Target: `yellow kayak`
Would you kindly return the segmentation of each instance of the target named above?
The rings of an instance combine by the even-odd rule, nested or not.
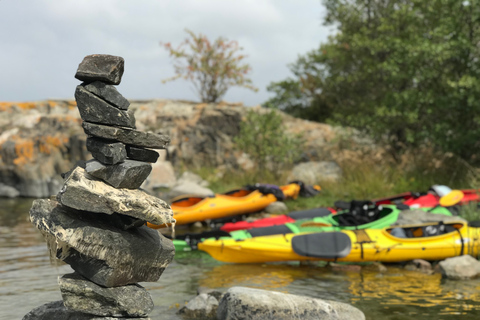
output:
[[[292,234],[258,237],[238,241],[230,239],[220,240],[208,239],[198,244],[198,249],[205,251],[217,260],[232,263],[257,263],[283,261],[310,260],[357,262],[367,261],[398,262],[416,259],[433,260],[440,260],[465,254],[477,255],[479,251],[480,228],[460,222],[437,223],[429,223],[418,225],[410,225],[391,227],[383,229],[371,229],[315,233]]]
[[[181,196],[173,200],[171,206],[176,224],[180,225],[192,223],[209,219],[217,219],[236,215],[256,212],[263,209],[273,202],[277,201],[277,197],[272,193],[265,192],[265,189],[256,189],[250,190],[246,188],[242,188],[221,194],[216,194],[210,197],[190,196]],[[276,188],[286,198],[297,198],[300,191],[300,185],[296,183],[281,186]],[[156,225],[147,223],[148,226],[155,229],[166,227],[163,225]]]

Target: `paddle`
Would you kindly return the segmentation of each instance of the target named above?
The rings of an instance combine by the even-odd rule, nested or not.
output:
[[[319,233],[313,233],[294,236],[291,241],[293,251],[297,254],[302,256],[329,259],[333,259],[345,257],[350,253],[352,244],[349,236],[341,232],[323,232]]]

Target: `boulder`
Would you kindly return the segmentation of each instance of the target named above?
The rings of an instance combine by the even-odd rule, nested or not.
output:
[[[287,213],[288,211],[288,209],[285,203],[280,201],[275,201],[267,206],[264,210],[265,212],[273,214],[278,214]]]
[[[83,168],[77,167],[65,181],[64,185],[57,196],[58,201],[63,205],[72,208],[83,211],[109,214],[118,213],[147,221],[151,223],[161,225],[175,222],[171,208],[165,201],[147,194],[143,190],[117,189],[87,174]]]
[[[170,141],[169,136],[149,132],[145,132],[124,128],[120,128],[92,123],[86,121],[81,124],[85,133],[92,136],[119,141],[125,144],[155,149],[164,149]]]
[[[118,164],[106,166],[100,162],[95,160],[88,161],[85,167],[85,171],[92,176],[101,180],[116,188],[138,189],[148,176],[152,170],[152,166],[148,163],[126,159],[124,162]]]
[[[63,275],[59,280],[59,284],[62,297],[65,306],[70,310],[101,316],[126,317],[146,317],[153,309],[154,305],[150,295],[143,287],[137,284],[111,288],[105,288],[87,280],[76,273]]]
[[[95,95],[86,90],[84,87],[79,85],[75,92],[75,97],[81,118],[85,121],[104,124],[107,125],[135,128],[135,118],[133,112],[121,110]]]
[[[13,198],[18,197],[20,194],[20,192],[16,189],[13,187],[0,183],[0,197]]]
[[[169,188],[174,186],[177,182],[173,166],[172,166],[171,162],[167,161],[158,161],[152,165],[152,171],[145,181],[142,185],[141,188],[146,190],[151,193],[158,188]]]
[[[62,301],[56,301],[47,303],[32,310],[23,317],[22,320],[119,320],[118,318],[110,317],[99,317],[95,315],[88,314],[70,310],[65,307]],[[121,320],[150,320],[150,318],[133,318],[125,317]]]
[[[192,182],[202,187],[208,187],[209,183],[209,182],[205,180],[201,177],[198,175],[194,173],[189,171],[184,171],[178,179],[178,182],[179,184],[187,182]]]
[[[122,110],[127,110],[130,104],[128,100],[123,97],[113,85],[110,85],[100,81],[94,81],[96,82],[82,84],[83,87],[88,91],[108,102],[114,106]]]
[[[217,319],[216,315],[219,302],[215,297],[206,293],[201,293],[188,302],[186,306],[180,309],[178,313],[184,315],[188,318],[193,319],[210,319],[214,320]]]
[[[78,66],[75,76],[76,79],[87,82],[102,81],[111,84],[116,85],[120,84],[124,71],[124,60],[122,57],[102,54],[87,55]]]
[[[429,274],[433,273],[433,269],[431,263],[425,260],[419,259],[415,259],[411,261],[410,261],[405,265],[405,269],[413,271],[419,271],[424,273]]]
[[[152,163],[155,163],[159,157],[159,153],[155,151],[139,147],[131,146],[126,144],[126,148],[127,156],[130,159],[135,160]]]
[[[87,150],[91,153],[94,158],[104,164],[109,165],[113,165],[122,162],[126,159],[127,155],[124,143],[89,137],[86,142]]]
[[[144,281],[153,282],[157,281],[174,256],[174,247],[172,241],[167,239],[156,231],[146,226],[124,230],[114,227],[110,222],[110,216],[96,213],[82,212],[67,208],[52,200],[41,199],[34,201],[30,213],[30,218],[33,224],[40,230],[47,240],[51,254],[71,265],[73,269],[87,279],[105,287],[121,286]]]
[[[400,212],[397,221],[392,225],[401,225],[418,224],[430,222],[437,222],[444,221],[442,222],[457,221],[466,221],[466,220],[457,216],[448,216],[441,214],[436,214],[428,212],[418,209],[412,210],[404,210]]]
[[[290,181],[294,181],[299,180],[303,182],[308,185],[314,185],[326,181],[338,181],[342,175],[342,171],[336,162],[332,161],[313,161],[309,162],[306,162],[295,165],[288,179]]]
[[[184,195],[210,196],[215,194],[214,193],[213,191],[207,188],[201,186],[194,182],[183,182],[179,183],[177,182],[172,188],[169,192],[169,197],[172,199],[179,196]]]
[[[217,314],[218,319],[228,320],[239,319],[262,320],[273,319],[277,320],[284,319],[340,319],[348,320],[365,319],[364,313],[354,307],[344,303],[311,298],[309,297],[243,287],[231,287],[225,294],[219,303]]]
[[[458,280],[463,279],[468,279],[480,276],[480,262],[476,259],[469,255],[463,255],[455,257],[446,259],[440,262],[438,265],[443,276],[450,279],[454,279]]]

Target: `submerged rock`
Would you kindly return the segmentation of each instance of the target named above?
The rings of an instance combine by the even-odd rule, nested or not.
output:
[[[119,318],[109,317],[99,317],[95,315],[88,314],[70,310],[65,307],[62,301],[56,301],[47,303],[32,310],[23,317],[22,320],[119,320]],[[150,318],[133,318],[125,317],[121,320],[150,320]]]
[[[101,180],[118,189],[119,188],[136,189],[140,187],[152,170],[152,166],[148,163],[127,159],[122,163],[114,165],[106,166],[98,161],[92,160],[87,162],[85,169],[87,173]]]
[[[30,213],[30,218],[32,222],[45,236],[53,255],[71,265],[73,269],[89,280],[106,287],[126,285],[144,281],[151,282],[157,281],[174,256],[174,247],[172,241],[167,239],[156,231],[146,226],[124,230],[115,227],[109,222],[110,216],[96,213],[82,212],[67,208],[52,200],[41,199],[34,201]]]
[[[101,138],[116,140],[126,144],[155,149],[164,149],[170,141],[169,137],[165,135],[149,132],[145,132],[124,128],[120,128],[98,124],[91,123],[86,120],[82,124],[85,133],[89,135]]]
[[[215,297],[206,293],[201,293],[188,302],[186,306],[180,309],[178,313],[184,315],[188,318],[195,319],[210,319],[214,320],[217,319],[216,315],[219,302]]]
[[[122,57],[103,54],[93,54],[85,57],[79,65],[75,75],[76,79],[87,82],[102,81],[110,84],[117,85],[120,83],[124,72],[124,60]]]
[[[365,319],[363,312],[356,308],[347,304],[343,303],[312,298],[308,297],[250,288],[242,287],[231,287],[225,294],[221,300],[217,312],[217,318],[222,320],[245,319],[253,320],[284,319],[337,319],[348,320]]]
[[[83,211],[102,213],[108,214],[117,213],[126,215],[160,225],[165,224],[169,224],[174,223],[173,212],[168,204],[162,200],[137,189],[133,190],[127,189],[117,189],[99,180],[95,180],[87,174],[83,168],[77,167],[66,180],[63,187],[57,196],[59,202],[68,207]]]
[[[59,281],[60,289],[65,306],[71,310],[102,316],[127,317],[146,317],[153,309],[154,305],[150,295],[143,287],[137,284],[111,288],[105,288],[87,280],[76,273],[64,275]]]

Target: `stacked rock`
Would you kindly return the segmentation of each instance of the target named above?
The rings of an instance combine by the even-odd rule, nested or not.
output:
[[[31,311],[23,319],[101,319],[105,318],[148,319],[148,315],[153,309],[153,302],[149,294],[138,282],[156,282],[175,255],[173,243],[156,231],[145,226],[145,222],[156,224],[171,224],[175,222],[171,208],[167,203],[138,189],[152,170],[151,163],[156,161],[159,155],[153,149],[164,149],[170,140],[167,136],[135,130],[135,118],[128,109],[129,103],[113,86],[119,84],[124,70],[124,58],[107,55],[89,55],[80,63],[75,77],[84,82],[76,88],[75,96],[87,138],[87,148],[94,158],[64,175],[64,185],[54,200],[43,199],[34,201],[30,213],[31,221],[45,236],[52,256],[69,264],[75,272],[58,279],[63,300],[47,304]]]

